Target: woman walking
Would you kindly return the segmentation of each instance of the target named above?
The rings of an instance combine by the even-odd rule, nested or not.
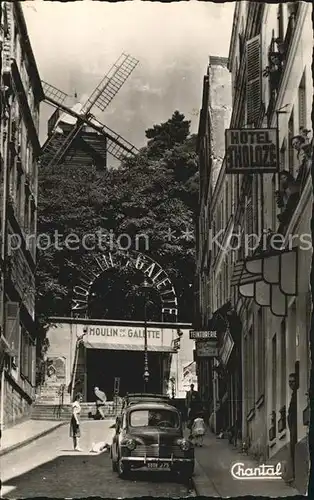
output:
[[[74,401],[72,405],[72,413],[70,425],[70,435],[73,439],[73,444],[75,452],[76,451],[82,451],[79,446],[80,430],[79,416],[81,411],[81,407],[80,403],[82,402],[82,394],[78,393],[76,396]]]

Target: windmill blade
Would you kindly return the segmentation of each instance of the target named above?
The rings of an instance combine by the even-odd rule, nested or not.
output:
[[[84,124],[80,120],[73,128],[70,133],[66,134],[55,132],[45,144],[42,150],[41,161],[41,165],[45,167],[59,164],[73,142],[83,128]]]
[[[90,119],[84,121],[90,126],[97,127],[97,130],[103,134],[107,137],[107,151],[113,156],[117,159],[121,159],[123,156],[128,157],[136,155],[140,151],[128,141],[98,120],[94,116]]]
[[[41,81],[44,93],[46,98],[50,98],[54,100],[55,102],[61,104],[59,105],[65,104],[66,100],[69,99],[70,96],[64,92],[46,82],[42,81]]]
[[[47,98],[47,101],[55,107],[60,109],[78,120],[77,124],[73,129],[70,134],[66,135],[59,133],[55,131],[46,142],[42,148],[41,165],[44,166],[48,166],[60,163],[62,159],[71,145],[71,143],[81,130],[84,124],[88,125],[90,127],[107,138],[107,151],[119,161],[123,156],[128,157],[136,155],[139,151],[135,146],[101,122],[95,118],[88,119],[69,108],[56,102],[53,99]]]
[[[123,53],[111,68],[83,106],[82,110],[82,114],[88,114],[94,105],[102,111],[104,111],[113,99],[135,68],[139,61],[128,54]]]

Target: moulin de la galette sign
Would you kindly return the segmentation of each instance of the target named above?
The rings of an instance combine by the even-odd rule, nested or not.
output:
[[[132,267],[139,271],[143,274],[143,278],[149,278],[152,285],[158,292],[161,300],[162,310],[162,315],[166,314],[177,318],[178,312],[178,303],[176,293],[173,285],[169,277],[162,267],[150,257],[136,251],[130,251],[126,254],[117,254],[113,255],[109,252],[105,254],[94,256],[94,265],[89,265],[89,269],[80,273],[79,282],[73,289],[72,310],[75,315],[86,315],[88,310],[88,304],[92,286],[97,278],[109,269]]]

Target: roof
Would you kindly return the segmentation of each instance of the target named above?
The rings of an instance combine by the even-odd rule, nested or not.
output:
[[[158,401],[159,402],[155,402],[151,401],[152,402],[141,402],[133,404],[125,408],[129,410],[142,409],[148,409],[146,410],[153,409],[158,409],[162,410],[163,409],[167,409],[172,410],[178,412],[177,408],[174,406],[170,404]]]

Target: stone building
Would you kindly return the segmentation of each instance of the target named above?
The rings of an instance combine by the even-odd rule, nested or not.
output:
[[[36,338],[35,315],[36,228],[38,157],[40,150],[38,135],[40,102],[44,99],[43,90],[29,39],[21,2],[1,2],[1,80],[0,84],[1,102],[0,146],[1,164],[1,330],[1,427],[9,425],[17,421],[29,412],[34,396],[35,386]]]
[[[275,129],[278,142],[278,160],[280,173],[226,173],[227,156],[223,162],[208,208],[210,234],[203,230],[199,234],[198,247],[204,249],[202,255],[199,250],[198,277],[202,269],[200,257],[207,263],[207,279],[210,285],[207,295],[202,291],[199,309],[209,311],[212,316],[209,327],[224,330],[217,317],[227,319],[224,331],[231,333],[230,315],[236,319],[241,357],[241,395],[241,422],[239,435],[251,454],[268,462],[286,462],[285,479],[294,477],[295,485],[303,494],[306,490],[309,466],[307,441],[309,418],[309,337],[311,317],[310,274],[312,251],[310,224],[312,209],[312,185],[310,171],[312,152],[311,116],[313,89],[311,70],[312,58],[312,40],[311,5],[304,2],[272,4],[236,1],[228,65],[232,79],[232,115],[228,128],[239,130],[250,128]],[[213,376],[216,401],[213,420],[217,420],[223,392],[230,408],[219,423],[225,428],[235,423],[230,407],[237,398],[231,384],[226,384],[232,370],[226,367],[220,350]],[[295,442],[294,475],[290,453],[290,441]],[[293,392],[288,384],[291,373],[295,383]],[[211,172],[212,164],[208,159],[207,172]],[[226,306],[223,310],[215,314],[222,303]],[[227,251],[223,251],[217,243],[218,234],[219,241]],[[291,406],[292,393],[295,404]]]

